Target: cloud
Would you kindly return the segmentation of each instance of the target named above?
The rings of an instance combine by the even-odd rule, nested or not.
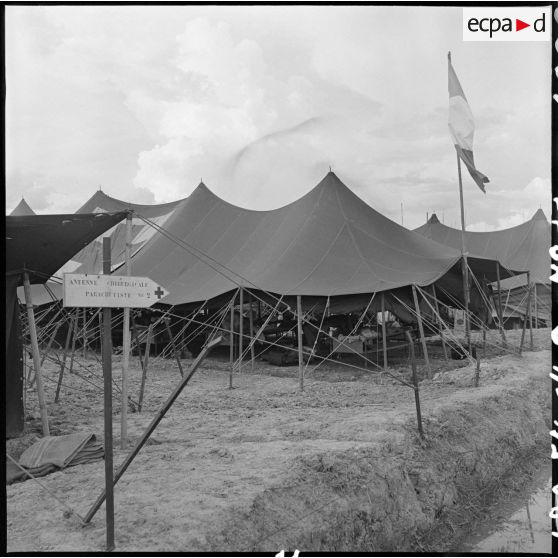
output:
[[[475,160],[491,181],[484,196],[465,173],[463,179],[467,222],[497,227],[524,207],[538,206],[549,184],[550,125],[547,94],[549,56],[543,44],[462,44],[460,8],[367,6],[149,6],[8,6],[6,12],[7,138],[7,198],[15,203],[32,191],[45,212],[79,208],[99,186],[115,197],[152,203],[185,197],[202,179],[219,195],[236,204],[261,209],[287,204],[314,187],[330,167],[368,203],[399,222],[402,202],[407,226],[420,226],[428,211],[444,214],[447,223],[460,223],[455,153],[447,129],[447,49],[452,49],[457,70],[476,118]]]

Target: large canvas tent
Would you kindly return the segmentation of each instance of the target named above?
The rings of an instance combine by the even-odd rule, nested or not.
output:
[[[344,185],[331,171],[314,189],[293,203],[277,209],[266,211],[255,211],[234,206],[215,195],[202,182],[189,197],[177,206],[159,234],[152,236],[133,258],[133,274],[148,276],[165,287],[170,293],[162,302],[174,305],[210,300],[242,286],[278,295],[300,295],[311,297],[334,297],[341,300],[370,293],[388,291],[416,285],[425,286],[442,280],[461,291],[460,269],[461,255],[458,250],[430,240],[408,230],[378,213]],[[474,273],[495,281],[497,261],[480,257],[471,257],[469,263]],[[508,277],[515,272],[501,268],[502,275]]]
[[[218,306],[240,286],[272,298],[281,295],[292,302],[294,295],[302,295],[309,304],[317,304],[316,299],[330,298],[330,309],[334,312],[355,311],[366,306],[372,292],[398,291],[399,298],[410,302],[410,286],[440,285],[440,293],[450,292],[453,300],[462,302],[461,255],[459,251],[412,232],[383,216],[354,194],[334,173],[330,172],[313,190],[294,202],[274,210],[256,211],[235,206],[214,195],[202,182],[189,197],[171,203],[151,206],[134,204],[112,198],[99,191],[78,211],[102,212],[117,209],[133,209],[132,240],[132,275],[148,276],[171,292],[162,302],[171,305],[186,305],[208,301]],[[100,273],[101,244],[96,240],[73,257],[61,271]],[[120,223],[110,231],[114,272],[118,274],[124,258],[125,223]],[[472,256],[468,261],[473,272],[484,281],[495,280],[498,263],[493,259]],[[403,318],[401,308],[395,308],[393,298],[385,307]],[[473,309],[479,309],[482,297],[473,290]],[[510,277],[515,272],[500,266],[501,277]]]
[[[523,269],[530,272],[530,279],[535,285],[538,306],[537,311],[541,319],[549,321],[551,306],[548,250],[551,243],[551,226],[540,208],[529,221],[511,228],[487,232],[465,231],[466,250],[472,255],[499,260],[503,265],[511,269]],[[414,231],[425,237],[457,249],[461,249],[461,230],[449,227],[441,223],[434,213],[427,222]],[[524,306],[520,302],[526,281],[526,277],[513,277],[502,281],[502,299],[504,316],[524,315]]]
[[[48,278],[80,249],[87,245],[125,217],[125,213],[120,212],[105,215],[91,214],[76,215],[72,214],[50,215],[10,216],[6,217],[5,255],[6,271],[6,357],[5,378],[6,400],[6,436],[11,437],[19,434],[23,427],[22,389],[23,385],[22,350],[21,329],[19,319],[18,303],[16,294],[18,286],[22,285],[24,273],[28,273],[31,284],[44,284]]]

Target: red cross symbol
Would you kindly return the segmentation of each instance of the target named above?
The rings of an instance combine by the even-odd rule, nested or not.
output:
[[[158,299],[162,298],[165,292],[162,290],[160,286],[158,286],[154,293],[156,295]]]

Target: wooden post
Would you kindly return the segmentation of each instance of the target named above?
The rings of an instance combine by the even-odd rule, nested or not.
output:
[[[28,272],[24,272],[24,289],[29,326],[30,338],[35,375],[37,386],[37,390],[41,417],[43,433],[45,437],[50,435],[47,410],[44,395],[40,362],[39,350],[34,312],[31,295],[30,281]]]
[[[120,438],[121,444],[121,449],[126,449],[127,445],[127,433],[128,395],[128,383],[130,348],[131,343],[130,332],[130,308],[126,306],[123,310],[123,318],[122,365],[122,374],[121,383],[122,387],[121,402],[121,434]],[[131,253],[132,219],[132,213],[128,212],[126,217],[125,272],[126,277],[131,275]]]
[[[432,287],[432,291],[434,302],[435,310],[437,315],[437,319],[440,330],[440,334],[443,351],[446,362],[448,359],[447,349],[446,345],[445,338],[443,331],[444,327],[439,310],[439,305],[435,285],[433,282]]]
[[[497,300],[498,302],[497,309],[500,329],[502,338],[503,346],[507,348],[507,342],[505,334],[503,319],[502,303],[501,298],[501,294],[500,271],[500,266],[499,262],[496,263],[497,279],[497,289],[498,295]]]
[[[382,325],[382,332],[383,354],[383,363],[384,371],[388,366],[387,341],[386,327],[385,298],[385,294],[383,291],[381,294],[381,303]]]
[[[188,373],[174,390],[153,419],[135,446],[117,470],[111,488],[118,482],[133,460],[170,408],[174,402],[186,386],[201,363],[209,351],[216,345],[221,342],[222,338],[218,337],[207,344],[202,350],[192,364]],[[108,491],[104,490],[88,512],[84,519],[85,523],[89,523],[106,498],[108,503]]]
[[[114,549],[114,509],[113,486],[113,443],[112,420],[112,350],[111,327],[111,308],[103,307],[103,365],[104,387],[104,439],[105,461],[105,482],[106,504],[106,547],[109,552]],[[111,237],[103,237],[103,274],[110,275],[111,270]]]
[[[138,412],[141,412],[142,408],[144,393],[148,365],[150,349],[152,328],[152,324],[150,323],[147,330],[146,344],[142,370],[142,377],[141,381],[139,397],[138,406]]]
[[[461,262],[462,268],[464,287],[465,324],[466,340],[467,349],[470,355],[472,351],[471,334],[471,327],[469,310],[470,302],[469,300],[470,296],[469,277],[468,264],[466,255],[464,255]]]
[[[409,331],[406,331],[406,335],[408,339],[412,370],[413,387],[414,391],[416,409],[417,419],[417,424],[420,437],[424,439],[424,434],[422,426],[421,409],[420,405],[419,388],[416,366],[416,359],[414,349],[414,344],[411,336]]]
[[[240,287],[239,315],[239,345],[238,368],[239,374],[242,370],[243,350],[243,336],[244,332],[243,327],[243,296],[244,292],[243,287]]]
[[[300,390],[303,391],[304,387],[304,380],[303,357],[303,343],[302,339],[303,335],[302,326],[302,308],[301,295],[297,295],[297,328],[298,350],[299,377]]]
[[[531,301],[532,297],[531,294],[533,289],[530,280],[530,272],[528,272],[527,275],[529,294],[528,317],[529,321],[530,341],[530,350],[533,351],[534,347],[533,334],[532,313],[531,309],[532,305]]]
[[[535,322],[535,328],[538,329],[539,327],[538,306],[538,295],[536,287],[536,283],[533,284],[534,290],[534,302]]]
[[[475,387],[478,387],[479,385],[480,369],[480,358],[478,355],[474,355],[476,356],[476,362],[475,381]]]
[[[70,342],[74,326],[75,317],[71,316],[69,321],[68,330],[65,343],[62,361],[56,390],[54,402],[57,403],[59,399],[59,395],[61,387],[64,372],[68,350],[69,350]]]
[[[422,319],[416,290],[416,287],[413,283],[412,288],[415,309],[417,314],[419,330],[421,338],[421,342],[424,354],[425,361],[427,369],[427,375],[428,379],[431,379],[432,374],[429,360]],[[414,353],[414,347],[413,350]]]
[[[233,383],[234,361],[234,324],[234,304],[236,300],[236,291],[233,295],[233,298],[231,302],[230,315],[230,342],[229,357],[230,361],[229,374],[229,389],[233,389]]]
[[[531,291],[529,289],[528,293],[526,305],[526,312],[523,321],[523,325],[521,339],[519,349],[519,354],[521,355],[523,347],[528,318],[527,315],[527,309],[530,304],[531,295]]]
[[[252,296],[250,292],[248,292],[249,302],[249,327],[250,331],[249,335],[250,341],[251,365],[252,372],[254,371],[255,361],[255,355],[254,344],[252,339],[253,329],[253,319],[252,300]]]

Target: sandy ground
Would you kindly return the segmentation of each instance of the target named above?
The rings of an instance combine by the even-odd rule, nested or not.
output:
[[[150,551],[207,551],[206,535],[217,528],[232,506],[247,506],[266,488],[282,485],[298,456],[350,448],[372,447],[387,441],[395,445],[402,441],[407,426],[416,419],[413,391],[378,371],[360,371],[329,363],[306,375],[304,392],[299,391],[297,367],[279,368],[257,361],[253,371],[248,361],[234,378],[234,390],[228,390],[228,362],[219,354],[203,364],[115,488],[116,550],[127,552]],[[104,505],[86,528],[34,480],[7,486],[7,547],[9,552],[103,551],[105,547]],[[481,363],[480,388],[471,388],[475,368],[465,362],[433,360],[434,379],[421,381],[420,397],[424,419],[453,404],[495,394],[528,381],[530,377],[546,375],[550,368],[550,329],[535,331],[535,349],[520,356],[491,348]],[[91,353],[73,367],[77,373],[66,375],[58,405],[53,403],[58,366],[51,362],[45,365],[46,396],[53,435],[81,431],[103,436],[101,362]],[[41,483],[75,511],[83,516],[104,487],[104,461],[63,470],[41,479]],[[180,379],[176,362],[154,359],[150,362],[143,412],[128,414],[129,449],[137,439]],[[24,437],[8,441],[7,452],[16,457],[41,434],[36,392],[28,391],[26,404],[28,419]],[[120,357],[114,357],[114,409],[115,467],[123,460],[127,452],[120,448],[119,403]],[[136,357],[132,359],[130,396],[137,400],[141,375]],[[408,380],[411,372],[404,360],[391,371]],[[508,332],[509,344],[518,344],[521,331]]]

